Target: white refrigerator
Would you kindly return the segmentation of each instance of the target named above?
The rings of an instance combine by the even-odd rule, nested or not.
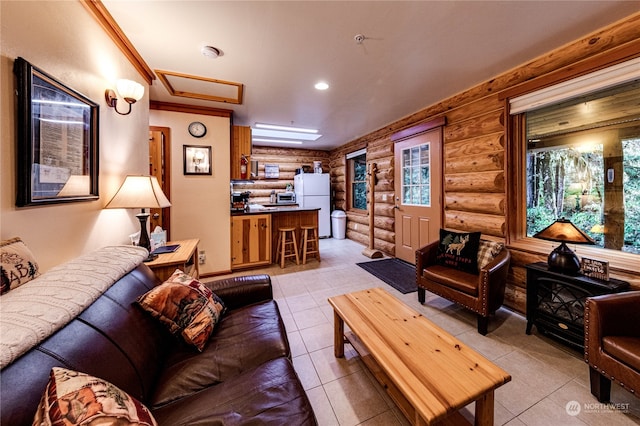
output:
[[[300,207],[305,208],[320,208],[318,215],[318,231],[319,237],[329,237],[331,233],[330,214],[330,178],[329,174],[321,173],[302,173],[294,176],[294,189],[296,200]]]

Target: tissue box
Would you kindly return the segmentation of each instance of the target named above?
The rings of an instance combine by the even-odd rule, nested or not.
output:
[[[150,234],[150,239],[151,251],[155,250],[156,248],[161,247],[166,245],[167,241],[166,231],[158,227]]]

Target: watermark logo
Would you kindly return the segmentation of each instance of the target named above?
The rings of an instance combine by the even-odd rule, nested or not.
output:
[[[574,400],[570,400],[565,406],[566,413],[571,416],[578,416],[581,412],[588,413],[610,413],[617,412],[628,413],[630,409],[630,403],[601,403],[597,402],[595,403],[591,402],[582,404]]]
[[[573,416],[577,416],[581,411],[581,405],[578,401],[572,400],[566,403],[565,409],[568,415]]]

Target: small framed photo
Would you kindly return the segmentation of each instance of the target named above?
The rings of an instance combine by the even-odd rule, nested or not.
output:
[[[212,175],[212,146],[183,145],[184,175]]]

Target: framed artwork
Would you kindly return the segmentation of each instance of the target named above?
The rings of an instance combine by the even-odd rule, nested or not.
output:
[[[99,109],[98,105],[83,95],[70,88],[22,58],[17,58],[14,63],[14,72],[17,77],[18,107],[17,152],[17,190],[16,203],[18,207],[67,202],[95,200],[99,198],[98,189],[98,166],[99,160],[98,137],[98,125]]]
[[[278,179],[279,177],[279,165],[275,164],[265,164],[265,178],[270,179]]]
[[[212,175],[212,146],[183,145],[184,175]]]

